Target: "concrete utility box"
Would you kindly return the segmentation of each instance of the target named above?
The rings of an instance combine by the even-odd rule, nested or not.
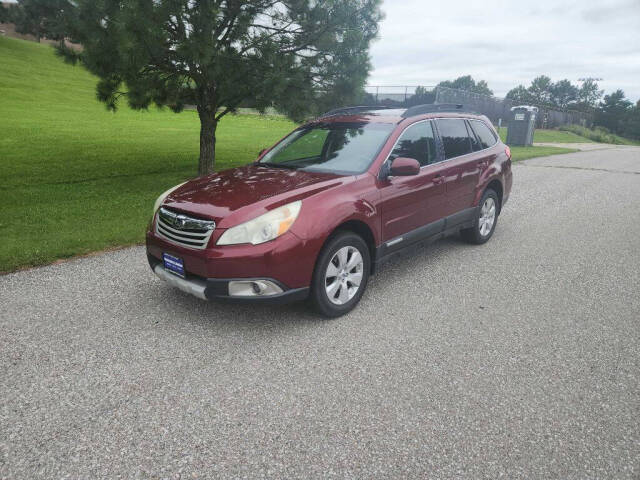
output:
[[[528,106],[511,107],[510,119],[508,125],[507,139],[506,143],[509,145],[524,146],[531,146],[533,143],[533,139],[535,127],[535,122],[538,111],[538,107]]]

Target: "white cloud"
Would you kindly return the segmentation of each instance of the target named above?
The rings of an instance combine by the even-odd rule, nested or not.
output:
[[[486,80],[497,95],[504,95],[511,88],[520,83],[527,85],[536,75],[545,74],[556,80],[567,78],[575,83],[582,77],[599,77],[605,79],[599,84],[608,92],[621,88],[632,101],[640,99],[640,0],[572,0],[561,2],[554,0],[538,0],[534,3],[499,0],[484,2],[461,0],[456,2],[416,0],[385,0],[383,7],[386,17],[381,26],[380,37],[371,48],[373,68],[369,83],[377,85],[434,85],[441,81],[467,74]]]

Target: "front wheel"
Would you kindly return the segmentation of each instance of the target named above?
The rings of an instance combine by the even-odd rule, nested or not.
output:
[[[488,241],[493,234],[497,223],[499,208],[499,200],[495,191],[491,189],[487,189],[484,193],[477,210],[473,227],[461,231],[462,238],[471,243],[478,244],[482,244]]]
[[[370,252],[365,242],[359,235],[349,232],[343,232],[331,239],[323,249],[318,259],[312,282],[312,299],[318,311],[328,317],[336,317],[346,314],[356,306],[362,296],[368,281],[370,270]]]

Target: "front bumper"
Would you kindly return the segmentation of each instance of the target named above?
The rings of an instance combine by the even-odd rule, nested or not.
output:
[[[166,270],[163,266],[162,262],[152,255],[147,255],[150,266],[156,275],[170,285],[196,297],[207,300],[223,301],[237,303],[270,304],[280,304],[303,300],[307,298],[309,293],[309,287],[289,289],[277,280],[269,278],[215,279],[199,277],[189,273],[186,278],[182,278]],[[268,295],[251,295],[233,296],[229,294],[229,283],[238,281],[267,281],[277,285],[283,293]]]
[[[179,246],[155,234],[152,230],[147,232],[146,239],[147,253],[162,262],[163,252],[183,259],[185,270],[189,273],[205,279],[227,279],[272,278],[292,289],[307,287],[311,284],[316,259],[322,244],[316,241],[304,240],[289,232],[272,241],[257,245],[241,245],[219,246],[215,243],[224,230],[215,230],[206,249],[198,250]]]

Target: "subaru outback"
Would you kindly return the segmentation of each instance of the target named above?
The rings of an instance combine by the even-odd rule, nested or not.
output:
[[[382,261],[413,244],[458,234],[471,243],[482,244],[491,238],[512,186],[511,155],[486,117],[468,112],[460,105],[436,104],[400,109],[383,109],[379,107],[352,107],[334,110],[298,128],[269,149],[262,152],[255,163],[193,179],[162,194],[156,202],[146,238],[148,260],[155,274],[171,285],[203,299],[269,303],[310,299],[324,316],[337,317],[350,311],[359,303],[370,277]]]

